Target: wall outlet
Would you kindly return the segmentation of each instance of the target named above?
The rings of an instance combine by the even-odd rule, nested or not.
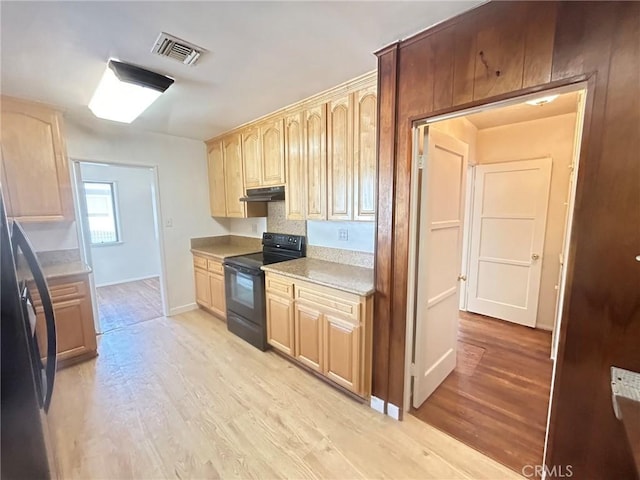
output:
[[[348,230],[346,229],[338,229],[338,240],[341,241],[348,241]]]

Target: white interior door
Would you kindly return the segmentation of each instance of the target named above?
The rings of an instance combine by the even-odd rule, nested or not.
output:
[[[465,180],[468,156],[468,145],[444,134],[430,129],[424,139],[427,146],[426,158],[419,190],[419,233],[417,255],[415,358],[413,400],[414,407],[419,407],[454,369],[456,364],[458,316],[459,280],[461,261],[461,243],[464,214],[464,202]]]
[[[467,310],[535,328],[537,312],[552,164],[551,158],[537,159],[476,166],[470,257]]]

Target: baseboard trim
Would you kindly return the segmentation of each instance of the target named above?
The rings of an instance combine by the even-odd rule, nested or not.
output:
[[[168,316],[173,316],[188,312],[194,310],[198,309],[198,305],[194,302],[194,303],[187,304],[182,306],[171,308],[169,310]]]
[[[161,276],[158,274],[154,275],[151,275],[121,280],[99,284],[96,283],[96,288],[97,288],[116,285],[127,283],[144,280],[155,278],[159,278]],[[94,273],[94,280],[95,278],[95,271]]]
[[[395,404],[387,403],[387,415],[396,420],[400,420],[400,411],[399,407],[394,405]]]
[[[370,398],[370,407],[376,411],[380,413],[385,414],[385,401],[372,395]]]

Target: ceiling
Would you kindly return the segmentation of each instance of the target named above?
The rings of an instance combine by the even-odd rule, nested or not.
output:
[[[110,56],[175,78],[175,83],[131,125],[135,128],[198,139],[205,139],[377,68],[374,51],[386,45],[478,5],[480,1],[286,2],[187,2],[183,1],[157,2],[130,1],[126,2],[19,2],[1,1],[0,6],[1,32],[1,85],[3,94],[45,102],[62,108],[67,115],[85,121],[94,121],[87,106]],[[203,47],[209,51],[192,67],[149,53],[161,30]]]
[[[525,103],[521,103],[505,107],[497,108],[466,116],[467,119],[471,122],[479,129],[491,128],[505,125],[555,116],[575,112],[577,111],[578,101],[578,91],[563,94],[556,98],[553,102],[538,106],[533,106]],[[545,96],[544,93],[539,96]]]

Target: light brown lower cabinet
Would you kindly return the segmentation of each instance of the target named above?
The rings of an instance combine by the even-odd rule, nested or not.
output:
[[[344,388],[366,399],[370,394],[371,383],[372,315],[373,296],[363,297],[323,286],[282,276],[268,272],[265,279],[267,304],[267,340],[271,346]]]
[[[196,298],[196,303],[201,307],[221,318],[226,320],[226,305],[224,275],[224,271],[222,262],[201,256],[193,255]]]
[[[57,355],[58,369],[97,356],[97,345],[92,305],[87,274],[82,274],[48,280],[49,289],[55,317],[57,346]],[[36,311],[36,335],[41,355],[46,358],[47,346],[47,331],[41,301],[37,295],[33,295],[34,304]]]

